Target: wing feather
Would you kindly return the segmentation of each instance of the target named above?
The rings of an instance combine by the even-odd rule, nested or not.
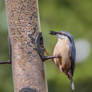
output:
[[[72,35],[73,34],[68,33],[70,32],[61,31],[66,34],[67,34],[68,37],[70,41],[70,53],[71,65],[70,73],[73,75],[74,70],[75,66],[76,53],[76,51],[74,39]]]

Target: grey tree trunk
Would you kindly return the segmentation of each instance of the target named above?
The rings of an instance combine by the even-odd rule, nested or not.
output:
[[[12,68],[14,84],[14,92],[48,92],[46,82],[45,80],[44,65],[36,50],[35,43],[35,39],[37,35],[40,31],[40,23],[39,19],[38,4],[38,0],[6,0],[6,5],[8,20],[9,36],[11,41],[12,53]]]

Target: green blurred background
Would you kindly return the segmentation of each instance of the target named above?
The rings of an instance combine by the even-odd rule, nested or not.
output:
[[[92,44],[92,0],[39,0],[40,19],[41,21],[41,29],[43,33],[45,43],[45,47],[46,47],[50,54],[52,54],[54,46],[56,42],[56,38],[49,35],[49,30],[54,30],[58,31],[62,30],[66,30],[72,33],[75,39],[75,40],[80,39],[86,39],[89,43],[91,48]],[[75,92],[91,92],[92,90],[92,72],[91,74],[92,66],[92,49],[90,49],[90,53],[87,58],[83,60],[85,62],[77,63],[76,66],[74,77],[75,85],[76,89]],[[50,61],[49,61],[47,62],[46,63],[46,75],[48,82],[48,86],[49,92],[72,92],[69,80],[67,78],[64,74],[60,73],[54,64]],[[5,12],[5,7],[4,0],[0,0],[0,60],[6,60],[9,58],[8,47],[8,32],[7,21]],[[13,92],[13,87],[12,74],[11,65],[0,65],[0,92]],[[84,45],[82,49],[83,50],[85,50],[86,49]]]

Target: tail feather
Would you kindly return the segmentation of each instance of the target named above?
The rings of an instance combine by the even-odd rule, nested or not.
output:
[[[68,73],[68,77],[71,83],[72,90],[76,90],[75,89],[74,81],[73,81],[71,73]]]
[[[72,90],[75,90],[75,86],[73,80],[72,80],[71,84]]]

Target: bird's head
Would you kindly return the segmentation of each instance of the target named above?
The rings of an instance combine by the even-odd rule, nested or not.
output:
[[[70,37],[72,37],[70,33],[63,31],[56,32],[54,31],[50,31],[50,34],[53,35],[57,36],[57,38],[62,40],[63,39],[67,39],[65,40],[70,39],[72,38]]]

